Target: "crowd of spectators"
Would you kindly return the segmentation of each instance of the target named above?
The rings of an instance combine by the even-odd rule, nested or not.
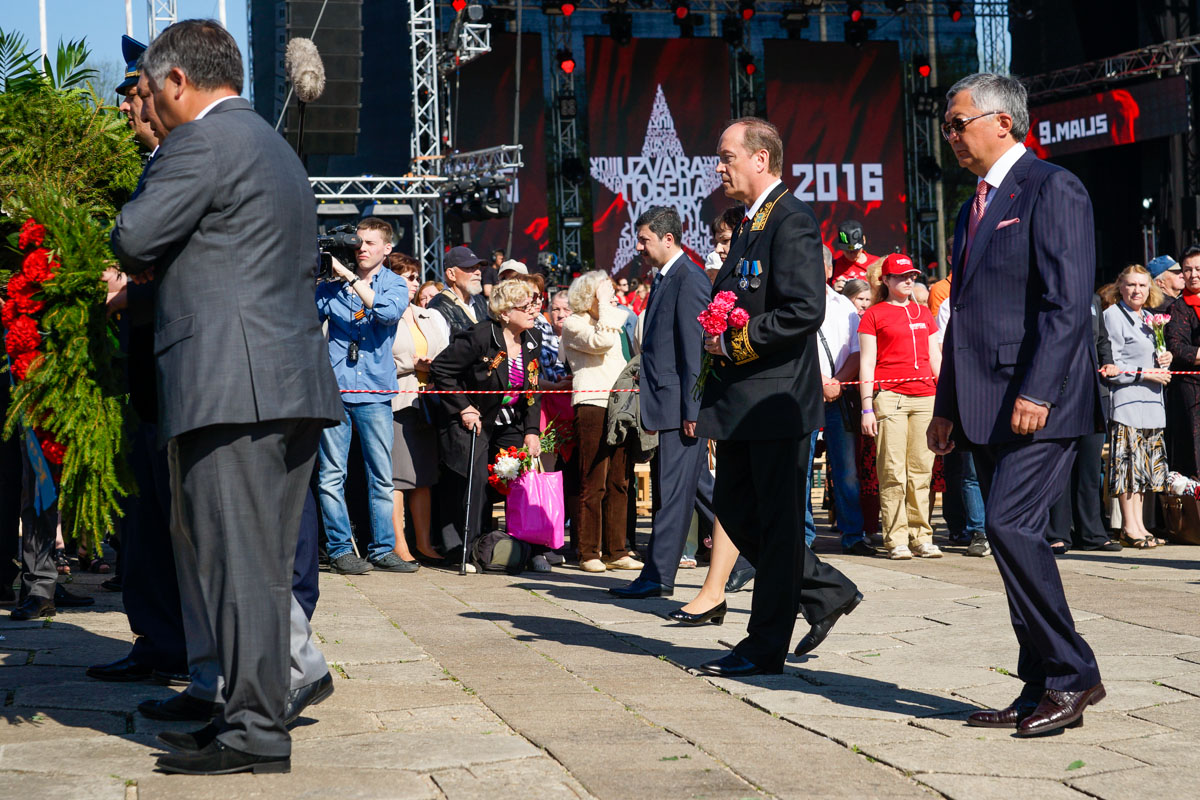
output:
[[[459,558],[467,523],[476,531],[490,531],[498,495],[486,485],[487,466],[502,447],[517,446],[540,455],[538,434],[553,427],[558,447],[543,456],[546,468],[564,472],[569,545],[562,553],[537,551],[531,565],[545,571],[568,558],[586,572],[643,568],[636,548],[635,465],[642,456],[634,438],[610,444],[610,391],[640,352],[640,317],[647,305],[652,275],[585,272],[549,295],[542,276],[495,250],[487,262],[462,246],[448,253],[445,282],[418,283],[418,263],[388,248],[380,264],[395,275],[381,283],[404,297],[367,309],[368,318],[391,328],[391,359],[379,358],[394,374],[399,395],[342,395],[359,435],[369,483],[371,534],[367,560],[346,557],[350,544],[335,496],[340,469],[328,468],[323,444],[321,492],[330,560],[339,571],[409,571],[424,564],[453,563]],[[862,224],[848,220],[826,252],[826,320],[818,335],[826,414],[824,427],[813,434],[813,453],[824,452],[823,499],[844,555],[940,558],[946,551],[986,558],[985,504],[968,448],[935,458],[924,442],[949,314],[953,272],[930,285],[924,271],[900,254],[869,256]],[[1071,484],[1053,513],[1050,542],[1053,551],[1147,549],[1166,544],[1152,495],[1170,490],[1169,474],[1194,481],[1200,448],[1200,382],[1194,372],[1200,340],[1200,250],[1199,245],[1184,252],[1179,262],[1167,255],[1126,269],[1094,296],[1093,325],[1108,429],[1082,440]],[[391,411],[391,487],[386,487],[387,472],[374,463],[378,441],[359,406]],[[711,280],[723,261],[742,215],[735,207],[712,222],[716,247],[704,265]],[[507,395],[422,395],[421,389],[512,389]],[[932,509],[940,492],[945,526],[942,548],[936,542]],[[1160,348],[1155,345],[1154,314],[1168,315]],[[805,536],[811,545],[817,534],[810,495]],[[499,369],[490,365],[501,352],[521,354]],[[330,334],[335,371],[344,347]],[[681,567],[694,566],[694,545],[681,557]],[[699,545],[703,556],[716,539],[710,532]],[[522,395],[531,388],[571,393]],[[360,230],[369,234],[376,222],[367,219]],[[354,291],[337,283],[325,292]],[[340,443],[339,428],[325,436]],[[473,451],[471,434],[483,434]]]

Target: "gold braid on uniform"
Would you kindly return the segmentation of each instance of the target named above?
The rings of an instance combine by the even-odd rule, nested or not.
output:
[[[730,340],[732,355],[732,360],[738,365],[750,362],[759,358],[758,354],[754,351],[750,343],[748,331],[748,326],[742,328],[738,328],[731,331]]]

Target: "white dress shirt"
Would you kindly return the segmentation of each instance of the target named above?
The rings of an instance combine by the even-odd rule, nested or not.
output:
[[[211,103],[199,112],[193,121],[201,119],[209,113],[214,108],[219,104],[227,100],[229,100],[239,96],[240,95],[230,95],[219,98]]]
[[[1026,147],[1021,143],[1016,143],[997,160],[981,180],[986,182],[993,190],[997,189],[1015,164],[1026,151]],[[990,203],[996,192],[990,190],[985,200],[985,210]]]
[[[820,332],[835,362],[830,365],[828,356],[819,338],[817,348],[821,374],[826,377],[833,377],[843,367],[850,356],[859,351],[859,342],[857,332],[859,321],[857,310],[852,301],[826,285],[826,306],[824,319],[820,328]]]

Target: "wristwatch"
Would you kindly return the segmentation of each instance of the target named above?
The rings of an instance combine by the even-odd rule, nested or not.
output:
[[[359,281],[359,276],[355,276],[346,282],[348,287],[352,287],[355,283]]]

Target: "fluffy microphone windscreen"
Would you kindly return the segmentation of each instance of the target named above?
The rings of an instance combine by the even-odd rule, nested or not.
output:
[[[298,101],[306,103],[313,102],[321,96],[325,87],[325,73],[322,61],[316,46],[310,38],[292,38],[288,43],[285,55],[285,67],[288,78],[292,82]]]

